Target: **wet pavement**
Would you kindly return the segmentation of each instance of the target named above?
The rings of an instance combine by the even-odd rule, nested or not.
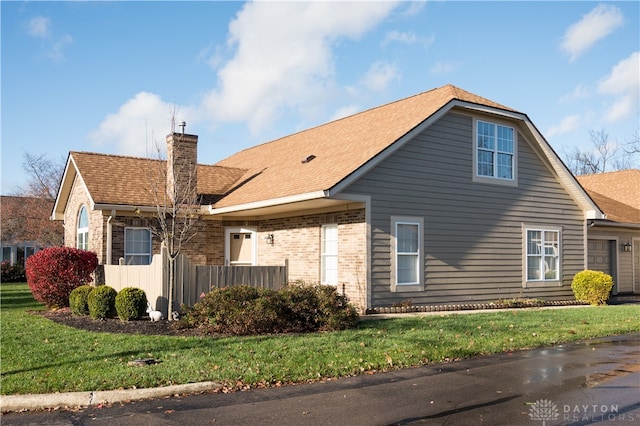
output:
[[[310,384],[223,394],[205,394],[149,400],[69,411],[34,412],[4,414],[0,420],[3,425],[187,425],[195,424],[250,425],[473,425],[630,425],[640,424],[640,333],[629,335],[596,339],[527,351],[508,353],[416,368]]]

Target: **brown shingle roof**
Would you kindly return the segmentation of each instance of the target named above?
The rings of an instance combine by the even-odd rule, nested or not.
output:
[[[640,170],[636,169],[630,169],[621,171],[579,176],[576,178],[603,211],[607,214],[607,219],[618,222],[635,223],[640,223]]]
[[[153,206],[155,201],[149,189],[153,187],[153,182],[162,182],[166,165],[165,161],[132,157],[80,152],[71,152],[70,154],[95,204],[108,204],[138,206]],[[215,195],[220,196],[229,190],[233,185],[246,171],[232,168],[206,165],[197,165],[198,194]]]
[[[218,166],[248,169],[253,178],[215,204],[217,208],[322,191],[329,190],[453,100],[458,100],[510,111],[514,110],[451,85],[442,87],[372,109],[239,152],[217,163]],[[301,160],[311,155],[316,157],[305,164]]]

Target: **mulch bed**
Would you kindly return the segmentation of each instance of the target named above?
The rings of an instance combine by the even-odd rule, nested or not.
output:
[[[152,322],[147,316],[142,319],[124,322],[117,318],[111,318],[103,320],[95,320],[88,316],[77,316],[72,314],[68,308],[55,310],[32,311],[33,314],[41,315],[57,323],[88,331],[99,332],[120,333],[148,335],[189,336],[200,336],[204,334],[202,330],[194,329],[177,329],[172,322],[165,319],[157,322]]]

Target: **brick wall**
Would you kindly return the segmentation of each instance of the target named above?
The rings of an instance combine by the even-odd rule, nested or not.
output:
[[[78,216],[83,205],[86,207],[89,221],[89,230],[88,249],[97,253],[99,263],[103,263],[106,259],[106,250],[104,238],[105,232],[103,216],[101,211],[92,211],[90,207],[90,201],[83,186],[76,176],[65,212],[64,225],[64,245],[70,247],[76,247]]]
[[[282,265],[287,258],[289,262],[289,281],[302,280],[308,283],[319,283],[321,279],[321,227],[325,224],[338,224],[338,291],[347,295],[352,303],[362,307],[366,306],[366,227],[364,210],[353,210],[337,213],[284,218],[261,221],[258,226],[258,265]],[[269,244],[265,238],[269,234],[274,234],[274,245]]]

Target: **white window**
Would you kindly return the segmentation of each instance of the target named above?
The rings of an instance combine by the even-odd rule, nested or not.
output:
[[[130,265],[148,265],[151,263],[152,253],[152,241],[150,229],[145,228],[125,228],[125,257],[125,264]]]
[[[526,228],[526,281],[555,281],[559,280],[560,275],[560,231],[556,229],[542,229]]]
[[[77,241],[76,248],[84,250],[88,250],[89,223],[87,210],[85,206],[82,206],[79,213],[78,217],[77,226]]]
[[[490,178],[514,181],[515,137],[515,132],[514,128],[493,123],[478,120],[476,123],[476,176],[484,178]]]
[[[321,244],[321,283],[324,284],[337,285],[338,281],[338,228],[337,224],[322,225]]]
[[[411,217],[392,217],[391,242],[392,257],[391,261],[392,275],[392,291],[416,291],[422,289],[423,279],[423,243],[422,239],[423,219]]]

